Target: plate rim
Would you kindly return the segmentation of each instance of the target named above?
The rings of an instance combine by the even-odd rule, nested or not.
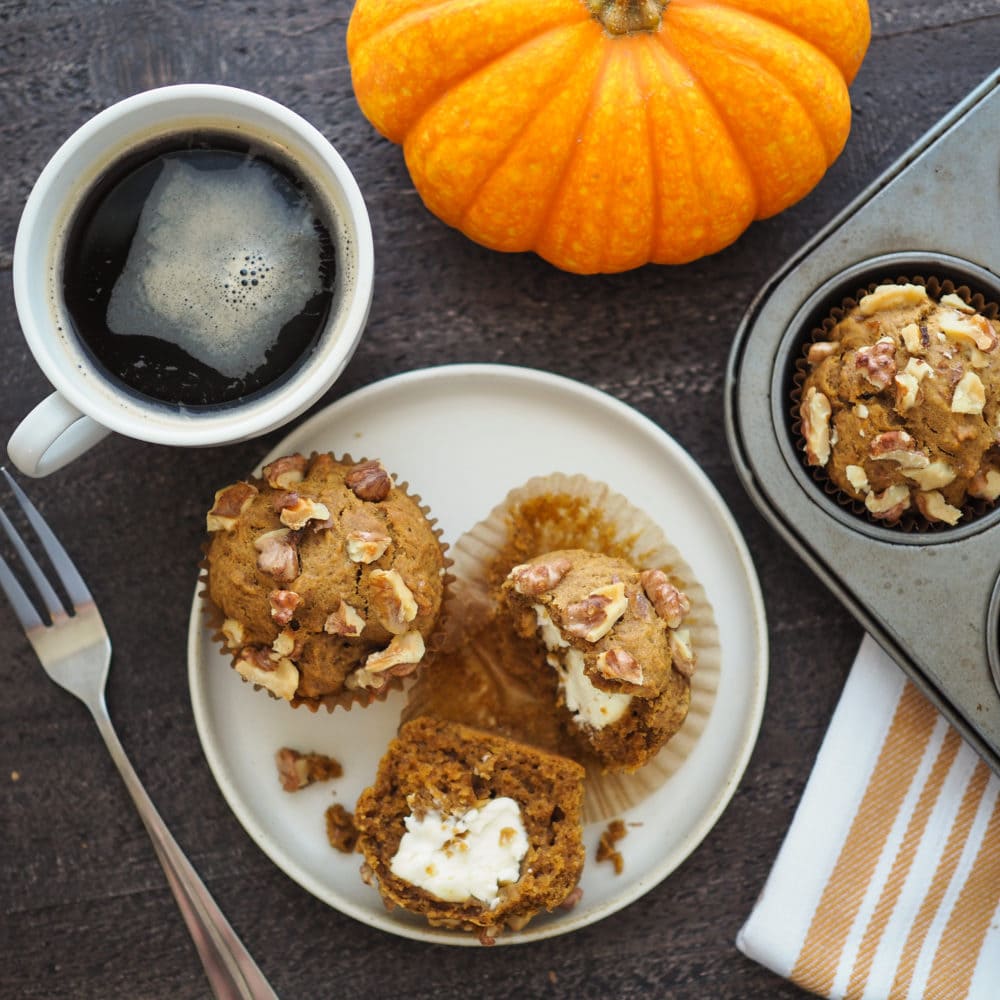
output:
[[[759,580],[743,534],[719,491],[689,453],[657,423],[622,400],[582,382],[554,373],[529,367],[499,363],[458,363],[431,366],[400,373],[366,384],[334,400],[294,426],[261,458],[258,468],[284,450],[291,439],[314,434],[314,429],[337,419],[339,412],[384,394],[396,392],[412,383],[489,376],[534,386],[547,385],[610,411],[668,450],[696,482],[725,527],[744,574],[755,639],[750,704],[744,719],[744,735],[710,806],[664,860],[610,900],[574,918],[575,910],[558,920],[530,924],[522,931],[497,936],[497,944],[523,944],[569,933],[599,921],[636,901],[672,874],[705,840],[734,796],[759,738],[769,679],[769,645],[766,612]],[[229,779],[215,740],[211,740],[199,661],[204,625],[202,614],[203,578],[198,576],[188,622],[187,661],[188,687],[198,740],[212,776],[227,805],[254,844],[282,872],[316,898],[337,911],[375,929],[425,943],[480,946],[475,935],[394,920],[386,913],[377,917],[323,885],[274,842],[257,821]]]

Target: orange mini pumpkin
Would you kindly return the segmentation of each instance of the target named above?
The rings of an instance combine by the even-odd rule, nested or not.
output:
[[[867,0],[357,0],[346,40],[355,93],[363,111],[383,135],[402,145],[413,182],[430,211],[487,247],[508,251],[532,250],[559,267],[581,273],[622,271],[648,262],[683,263],[724,248],[755,219],[771,216],[808,194],[841,151],[851,127],[847,86],[860,66],[871,34]]]

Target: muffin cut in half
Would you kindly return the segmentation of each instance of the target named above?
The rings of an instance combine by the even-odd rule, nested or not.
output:
[[[469,726],[422,717],[405,724],[382,758],[374,784],[360,795],[354,814],[366,881],[374,881],[385,903],[424,916],[431,925],[479,932],[481,942],[489,944],[503,928],[522,929],[535,914],[573,903],[584,862],[581,828],[584,768],[570,760]]]

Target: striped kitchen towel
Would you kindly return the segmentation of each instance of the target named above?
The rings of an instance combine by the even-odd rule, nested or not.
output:
[[[866,636],[850,674],[789,831],[754,910],[739,933],[736,945],[748,956],[820,996],[861,1000],[1000,1000],[1000,781],[875,643]]]

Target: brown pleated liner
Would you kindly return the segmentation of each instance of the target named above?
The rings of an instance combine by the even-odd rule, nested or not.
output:
[[[396,482],[394,474],[390,473],[396,487],[417,504],[427,521],[441,549],[444,572],[442,579],[442,601],[433,630],[425,639],[425,654],[413,674],[403,677],[391,676],[380,689],[345,689],[339,692],[311,698],[294,698],[286,702],[258,684],[252,684],[256,691],[262,690],[274,700],[284,702],[294,708],[305,707],[315,714],[321,707],[331,712],[338,707],[348,711],[355,705],[365,707],[377,701],[384,701],[392,691],[400,690],[440,655],[448,630],[449,593],[456,579],[450,571],[453,561],[449,554],[449,548],[428,506],[423,503],[420,496],[411,492],[408,482]],[[208,590],[207,542],[202,545],[203,557],[199,564],[201,588],[199,592],[207,626],[212,632],[212,640],[219,644],[220,650],[229,660],[232,669],[233,652],[221,630],[225,616],[211,599]],[[348,452],[340,457],[333,455],[334,460],[341,464],[356,464],[371,460],[366,457],[355,459]],[[314,451],[308,457],[311,462],[319,453]],[[253,480],[260,482],[259,477],[253,476]],[[242,677],[243,683],[251,683]]]
[[[789,416],[794,445],[803,468],[822,491],[842,508],[869,524],[888,530],[912,534],[926,534],[929,538],[964,526],[994,509],[997,503],[969,497],[961,508],[962,516],[956,525],[928,521],[915,509],[908,510],[894,523],[873,516],[864,504],[841,490],[830,478],[823,467],[811,466],[806,459],[806,444],[801,427],[800,409],[802,388],[810,369],[807,359],[809,349],[813,343],[829,340],[832,329],[858,305],[861,298],[881,285],[892,283],[923,285],[935,301],[948,294],[955,294],[988,319],[996,319],[1000,314],[1000,305],[986,299],[982,293],[974,292],[966,284],[956,285],[952,280],[933,277],[915,276],[885,277],[857,290],[854,296],[845,299],[833,309],[820,325],[811,329],[803,340],[800,351],[795,355],[791,381]]]
[[[558,473],[535,478],[513,491],[481,521],[455,541],[452,548],[455,582],[443,658],[445,672],[436,677],[429,671],[412,687],[403,720],[443,709],[457,720],[480,726],[496,726],[512,736],[557,752],[568,752],[560,742],[551,700],[539,708],[539,694],[522,678],[510,675],[504,660],[517,655],[539,656],[533,643],[512,652],[513,637],[491,627],[496,618],[492,595],[512,566],[544,552],[567,548],[583,548],[622,558],[642,569],[661,569],[688,595],[692,607],[683,625],[689,629],[698,664],[691,682],[690,710],[681,728],[649,763],[632,773],[603,773],[597,761],[587,762],[584,822],[600,822],[619,817],[657,789],[681,767],[705,730],[718,688],[721,665],[721,649],[712,607],[704,590],[681,555],[650,517],[608,486],[583,476]],[[440,687],[462,685],[464,701],[461,705]],[[532,514],[530,528],[519,522],[527,509]]]

